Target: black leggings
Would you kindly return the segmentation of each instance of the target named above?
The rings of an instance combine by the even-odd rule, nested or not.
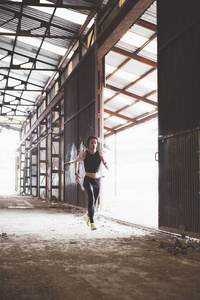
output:
[[[88,197],[88,214],[90,219],[90,223],[94,223],[94,211],[98,197],[99,197],[100,192],[101,178],[91,178],[87,176],[85,176],[83,185],[87,193]]]

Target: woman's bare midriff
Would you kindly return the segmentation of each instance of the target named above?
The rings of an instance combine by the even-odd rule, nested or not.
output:
[[[100,177],[99,173],[90,173],[86,172],[85,175],[91,178],[99,178]]]

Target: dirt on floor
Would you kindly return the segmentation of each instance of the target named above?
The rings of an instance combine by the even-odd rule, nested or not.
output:
[[[96,214],[95,222],[97,227],[97,231],[92,231],[87,227],[85,211],[76,209],[66,206],[45,202],[29,197],[0,197],[0,300],[79,300],[124,300],[157,299],[162,300],[175,299],[179,300],[200,299],[200,247],[199,240],[187,238],[133,225],[128,226]]]

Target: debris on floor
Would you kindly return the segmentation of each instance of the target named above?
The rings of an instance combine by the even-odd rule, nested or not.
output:
[[[2,239],[7,239],[8,235],[7,237],[7,233],[3,233],[0,235]]]
[[[170,253],[174,255],[187,255],[187,258],[195,260],[200,261],[200,244],[199,240],[191,240],[185,239],[181,240],[177,238],[174,242],[165,241],[161,241],[160,243],[160,247],[165,249]]]

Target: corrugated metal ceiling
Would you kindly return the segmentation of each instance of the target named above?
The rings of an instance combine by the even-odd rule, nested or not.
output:
[[[86,34],[88,30],[85,21],[90,14],[94,14],[98,10],[100,3],[106,4],[108,0],[77,0],[74,5],[74,1],[63,0],[62,3],[55,0],[50,1],[40,0],[40,1],[34,1],[35,6],[27,5],[33,1],[26,0],[26,5],[22,5],[22,1],[0,1],[0,123],[19,125],[19,129],[35,107],[38,97],[44,92],[44,88],[49,80],[49,78],[59,70],[57,68],[65,53],[77,43],[79,32]],[[151,6],[111,50],[106,56],[106,67],[105,66],[106,86],[104,90],[105,137],[141,122],[157,116],[157,26],[156,26],[156,0]],[[81,13],[80,20],[74,16]],[[75,15],[69,15],[66,12],[73,12]],[[47,6],[41,7],[41,1]]]
[[[88,16],[93,16],[97,11],[100,4],[105,1],[98,0],[88,1],[90,0],[62,1],[48,1],[42,0],[28,1],[30,0],[22,1],[18,0],[12,1],[6,1],[2,0],[0,3],[0,124],[14,124],[20,128],[23,123],[34,109],[38,97],[43,91],[51,75],[57,71],[57,68],[64,54],[78,41],[80,32],[85,34],[89,29],[85,22]]]

